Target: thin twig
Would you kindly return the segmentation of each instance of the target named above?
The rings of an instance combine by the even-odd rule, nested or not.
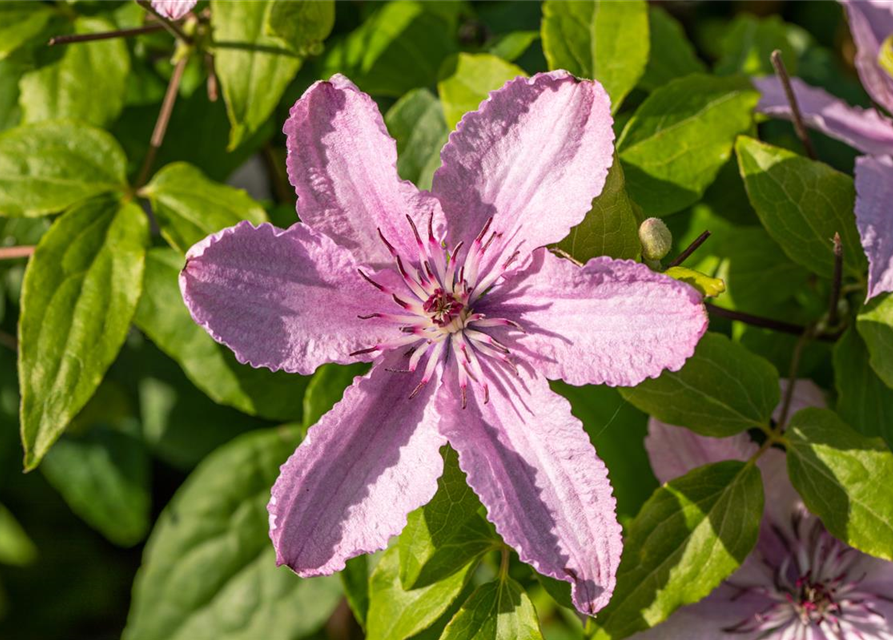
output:
[[[790,78],[783,61],[780,50],[776,49],[772,53],[770,57],[778,77],[783,86],[788,102],[792,112],[793,122],[796,133],[802,144],[808,156],[813,160],[817,160],[817,155],[804,123],[802,115],[795,95],[792,87]]]
[[[136,189],[142,187],[147,181],[158,151],[163,142],[178,92],[180,83],[188,61],[188,56],[183,56],[177,63],[171,76],[153,132],[148,150],[136,184]]]
[[[711,234],[710,230],[706,230],[701,234],[684,250],[668,264],[668,268],[674,267],[679,265],[683,262],[708,239]]]
[[[281,204],[293,204],[295,201],[295,194],[289,185],[288,178],[281,169],[284,165],[277,156],[272,144],[268,142],[262,149],[262,158],[266,167],[276,200]]]
[[[837,325],[838,317],[838,311],[842,282],[843,250],[841,240],[839,233],[835,233],[833,240],[834,267],[831,294],[830,295],[828,317],[827,322],[828,328],[833,328]]]
[[[710,314],[742,322],[749,325],[772,330],[791,335],[802,335],[807,328],[801,325],[786,322],[746,313],[722,308],[709,303],[705,303],[706,308]],[[822,333],[812,337],[822,341],[833,342],[839,338],[840,333]]]
[[[0,260],[13,259],[17,258],[28,257],[33,254],[35,247],[33,246],[26,246],[13,246],[0,248]]]
[[[218,82],[216,74],[214,60],[213,56],[208,53],[206,53],[204,58],[208,76],[207,79],[207,94],[210,102],[216,102],[219,97],[219,93]]]
[[[78,34],[55,36],[48,41],[48,46],[64,45],[68,44],[130,37],[158,31],[165,29],[164,25],[160,23],[153,23],[145,26],[134,28],[115,30],[106,32]]]
[[[799,366],[803,351],[806,345],[813,336],[813,327],[807,327],[803,332],[795,346],[792,356],[785,393],[776,429],[777,434],[783,432],[790,409],[796,384]]]
[[[164,28],[181,41],[189,45],[193,44],[193,39],[189,36],[174,22],[164,16],[154,9],[148,0],[137,0],[138,4],[157,19],[162,26]]]

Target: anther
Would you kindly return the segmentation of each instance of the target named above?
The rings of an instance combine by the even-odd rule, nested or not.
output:
[[[480,243],[483,239],[490,227],[493,220],[492,216],[487,219],[481,231],[480,231],[478,235],[475,239],[475,242]]]
[[[361,270],[362,269],[357,269],[358,273],[369,283],[381,291],[387,292],[387,289],[372,279]]]
[[[364,354],[373,352],[378,350],[381,348],[378,346],[374,346],[369,348],[359,350],[349,353],[349,356],[356,356]]]
[[[360,319],[365,320],[376,318],[380,318],[382,314],[376,313],[372,313],[374,314],[364,315],[360,315],[356,316]]]
[[[387,240],[383,234],[380,228],[377,228],[378,235],[389,251],[392,255],[397,256],[397,253],[394,247]]]

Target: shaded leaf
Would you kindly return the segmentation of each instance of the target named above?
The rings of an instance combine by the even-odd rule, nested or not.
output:
[[[365,629],[369,605],[369,564],[367,555],[362,555],[347,560],[345,567],[339,574],[346,599],[350,608],[361,627]]]
[[[50,5],[31,1],[5,1],[0,6],[0,61],[4,60],[10,54],[30,40],[41,34],[55,13]]]
[[[628,528],[615,591],[610,604],[598,614],[596,639],[624,638],[658,624],[680,607],[701,600],[740,566],[755,544],[759,533],[764,501],[760,470],[753,464],[736,461],[726,461],[700,467],[658,488]]]
[[[648,10],[650,45],[650,53],[644,74],[640,80],[638,86],[648,91],[652,91],[679,77],[694,73],[702,73],[706,71],[705,65],[697,56],[680,23],[659,5],[650,4]]]
[[[331,32],[335,22],[335,0],[274,0],[267,16],[266,33],[280,38],[300,55],[317,55],[322,52],[322,43]]]
[[[151,535],[135,583],[132,605],[123,637],[127,640],[256,640],[291,640],[317,631],[329,617],[341,596],[337,577],[301,580],[285,567],[276,567],[275,552],[269,538],[266,505],[281,465],[293,451],[297,442],[295,431],[272,429],[246,434],[217,450],[199,465],[162,513]]]
[[[345,366],[330,363],[320,366],[311,378],[307,385],[303,400],[303,427],[305,431],[314,424],[337,403],[342,399],[344,392],[354,381],[356,377],[365,374],[369,367],[364,362]]]
[[[25,451],[25,469],[34,469],[71,420],[90,399],[123,344],[141,294],[149,223],[139,207],[132,203],[123,204],[107,197],[90,201],[58,218],[42,238],[29,262],[23,285],[21,318],[19,324],[22,439]]]
[[[407,590],[426,586],[444,579],[461,570],[470,562],[499,544],[500,540],[489,524],[480,513],[482,509],[479,499],[467,485],[465,475],[459,467],[457,454],[452,448],[448,447],[442,451],[444,459],[444,473],[438,480],[438,491],[429,503],[409,514],[407,524],[399,539],[400,576],[403,587]]]
[[[572,229],[567,237],[558,244],[558,248],[562,249],[579,261],[584,263],[592,258],[605,255],[618,259],[639,259],[641,252],[641,246],[638,234],[639,222],[632,202],[626,191],[623,170],[616,157],[609,171],[601,194],[592,201],[592,208],[581,223]]]
[[[808,159],[785,149],[766,144],[755,139],[741,136],[736,144],[740,172],[744,180],[749,199],[766,230],[791,259],[823,277],[830,278],[833,272],[833,237],[836,232],[840,234],[844,251],[844,262],[846,269],[862,278],[866,263],[853,216],[855,193],[852,178],[822,163]]]
[[[893,295],[885,294],[874,298],[861,310],[857,317],[857,328],[867,347],[870,358],[869,362],[872,368],[877,375],[889,388],[893,389]]]
[[[780,397],[777,371],[770,363],[720,334],[708,332],[700,341],[693,355],[678,372],[665,371],[659,378],[646,380],[637,387],[621,390],[621,394],[632,404],[663,422],[686,427],[705,436],[724,437],[749,429],[767,425]]]
[[[884,438],[888,446],[893,450],[893,390],[883,384],[869,364],[869,355],[863,339],[854,328],[849,328],[837,342],[834,348],[834,370],[835,384],[838,394],[836,410],[840,417],[862,434],[869,437],[880,436]]]
[[[10,511],[0,503],[0,564],[23,566],[29,564],[35,560],[39,551]]]

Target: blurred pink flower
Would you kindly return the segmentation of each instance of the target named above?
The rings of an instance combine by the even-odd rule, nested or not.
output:
[[[893,214],[890,209],[893,196],[893,120],[875,110],[853,107],[820,89],[808,85],[796,78],[792,82],[799,107],[807,125],[829,136],[840,140],[867,155],[856,158],[855,183],[857,194],[855,213],[862,244],[869,261],[868,299],[881,293],[893,291]],[[893,3],[888,0],[846,0],[845,4],[851,30],[857,49],[855,64],[864,87],[875,102],[889,112],[893,112],[893,77],[879,62],[883,41],[893,34]],[[792,116],[782,85],[775,76],[754,79],[755,87],[763,93],[757,110],[773,116],[791,120]]]
[[[151,5],[161,15],[171,20],[178,20],[182,18],[191,10],[196,6],[198,0],[152,0]]]
[[[631,640],[887,640],[893,639],[893,563],[863,554],[832,537],[817,518],[808,512],[788,479],[784,452],[771,448],[757,461],[763,477],[765,500],[763,523],[757,545],[739,569],[704,600],[677,610],[668,620],[645,632],[632,636]],[[650,419],[646,447],[657,478],[664,483],[701,465],[732,459],[747,460],[759,449],[745,433],[725,439],[710,438]],[[795,389],[791,413],[810,406],[825,406],[823,394],[811,381],[799,380]]]
[[[382,549],[405,526],[407,514],[432,499],[442,468],[441,447],[449,442],[459,453],[459,463],[503,539],[541,573],[572,583],[575,606],[589,615],[604,607],[612,593],[622,540],[607,472],[566,400],[552,392],[546,380],[562,378],[573,384],[634,385],[665,370],[681,368],[707,326],[701,298],[692,288],[634,262],[597,257],[581,268],[543,248],[562,239],[582,220],[604,184],[612,160],[613,137],[609,98],[600,85],[559,71],[510,81],[462,120],[444,148],[430,194],[397,177],[395,147],[374,101],[341,75],[313,85],[294,106],[287,122],[288,172],[298,196],[300,222],[285,230],[243,223],[206,238],[189,251],[180,286],[195,321],[250,365],[308,374],[325,362],[373,361],[372,371],[356,379],[338,404],[320,420],[281,471],[269,504],[271,535],[280,561],[306,577],[341,570],[349,557]]]

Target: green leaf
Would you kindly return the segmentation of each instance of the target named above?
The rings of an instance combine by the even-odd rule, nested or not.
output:
[[[730,156],[735,137],[749,130],[752,124],[752,112],[760,96],[745,79],[694,74],[673,81],[655,90],[641,105],[627,124],[617,144],[619,156],[624,166],[627,188],[633,200],[642,207],[648,216],[665,216],[680,210],[698,201]]]
[[[228,0],[211,0],[211,15],[215,53],[215,69],[221,85],[231,126],[228,150],[235,148],[261,127],[270,116],[286,88],[301,67],[302,59],[285,47],[279,39],[265,34],[265,28],[272,5],[269,1],[239,2]]]
[[[369,604],[369,564],[367,555],[362,555],[347,560],[344,570],[339,573],[346,600],[358,623],[365,630]]]
[[[391,547],[383,555],[372,574],[370,584],[370,602],[367,619],[367,640],[404,640],[431,626],[460,594],[477,565],[475,560],[445,579],[428,586],[404,591],[400,578],[400,555],[398,547]]]
[[[736,143],[740,172],[744,180],[749,199],[766,230],[791,259],[823,277],[831,278],[834,264],[832,239],[835,233],[840,233],[844,254],[844,264],[847,270],[861,278],[867,263],[860,242],[853,213],[855,194],[852,178],[822,163],[814,161],[782,148],[772,146],[755,139],[743,136]]]
[[[18,103],[19,95],[19,83],[21,78],[27,70],[27,65],[13,60],[0,60],[0,132],[10,129],[18,125],[21,119],[21,110]]]
[[[355,30],[344,39],[329,47],[321,72],[323,78],[338,72],[348,75],[364,92],[398,98],[411,89],[430,86],[436,82],[441,63],[459,48],[455,39],[456,19],[450,4],[443,11],[438,8],[446,3],[404,1],[387,3],[379,7]]]
[[[446,143],[450,131],[447,126],[442,105],[436,96],[426,88],[410,90],[392,106],[385,115],[385,122],[390,133],[396,139],[398,154],[397,169],[401,178],[412,181],[421,189],[430,189],[433,175],[440,165],[440,151]]]
[[[317,55],[323,51],[322,43],[331,32],[335,22],[335,0],[273,0],[265,26],[266,34],[280,38],[300,55]]]
[[[540,39],[540,33],[537,31],[514,31],[497,37],[486,45],[487,53],[497,56],[509,62],[513,62],[523,55],[530,47],[533,43]]]
[[[870,365],[878,376],[889,388],[893,389],[893,294],[885,294],[874,298],[860,311],[857,317],[857,328],[867,347],[870,358]]]
[[[644,73],[649,55],[649,30],[647,4],[640,0],[617,2],[606,0],[595,0],[590,2],[549,0],[543,4],[543,19],[541,25],[543,48],[550,69],[565,69],[578,77],[593,78],[602,83],[611,99],[613,112],[617,112],[625,97],[635,86]]]
[[[190,382],[176,362],[165,355],[150,341],[137,332],[132,332],[129,340],[114,366],[113,375],[122,376],[128,374],[134,378],[130,385],[136,389],[139,402],[139,415],[142,438],[154,455],[176,468],[190,470],[213,450],[248,430],[268,426],[265,421],[215,403]]]
[[[84,434],[63,436],[50,451],[41,465],[41,469],[49,482],[62,496],[76,514],[114,543],[126,547],[133,546],[144,538],[150,526],[150,460],[142,442],[132,435],[116,428],[103,425],[93,425]]]
[[[893,450],[893,390],[885,385],[878,377],[870,366],[868,350],[862,338],[854,328],[849,328],[837,342],[834,348],[833,362],[835,381],[838,397],[836,409],[841,418],[865,436],[882,436],[889,447]]]
[[[675,79],[689,74],[707,72],[704,63],[698,58],[692,45],[679,22],[660,6],[651,4],[648,11],[650,42],[650,54],[644,74],[637,85],[647,91],[653,91]]]
[[[149,239],[148,219],[135,203],[122,204],[106,196],[88,202],[59,217],[42,238],[29,262],[24,278],[19,335],[20,352],[19,371],[22,398],[21,425],[26,470],[34,469],[71,420],[90,399],[123,344],[141,294],[146,249]]]
[[[472,594],[445,629],[440,640],[541,640],[542,636],[536,611],[526,592],[517,582],[506,576],[483,585]]]
[[[0,61],[4,60],[10,54],[30,40],[41,34],[49,21],[55,14],[51,6],[43,3],[33,2],[13,2],[7,1],[0,4]]]
[[[268,221],[265,210],[244,191],[209,180],[198,168],[186,163],[179,162],[168,165],[159,171],[140,192],[150,199],[161,233],[172,247],[184,253],[193,245],[211,234],[247,219],[255,225]]]
[[[30,217],[55,213],[98,194],[126,188],[126,158],[115,140],[105,132],[86,125],[64,122],[50,122],[38,124],[22,126],[0,134],[0,215],[15,217]]]
[[[0,563],[9,565],[24,566],[34,561],[37,557],[37,548],[12,514],[6,507],[0,504]]]
[[[458,464],[458,454],[448,446],[442,453],[444,458],[444,472],[438,481],[438,489],[433,499],[426,505],[409,514],[407,524],[399,539],[400,575],[402,585],[407,590],[426,586],[444,579],[461,570],[471,562],[499,544],[499,540],[486,520],[480,514],[482,507],[475,493],[467,486],[465,476]]]
[[[605,255],[619,259],[629,259],[638,260],[641,253],[641,246],[638,234],[639,222],[632,202],[627,194],[623,170],[616,157],[609,171],[601,194],[592,201],[592,208],[581,223],[572,229],[567,237],[559,243],[558,247],[583,263],[592,258]]]
[[[599,456],[608,468],[617,504],[618,518],[633,518],[658,485],[654,475],[643,442],[647,432],[648,417],[623,398],[617,389],[601,385],[572,386],[562,381],[554,381],[550,383],[552,389],[570,401],[573,415],[581,421]],[[563,590],[570,585],[566,582],[554,580],[555,586]],[[549,584],[549,580],[541,579],[544,584]]]
[[[725,283],[722,279],[714,278],[695,270],[683,267],[676,266],[668,269],[664,272],[667,276],[689,284],[697,290],[705,297],[716,297],[723,293],[726,289]]]
[[[100,126],[108,125],[118,117],[123,107],[130,62],[127,46],[122,38],[114,38],[65,46],[61,57],[24,75],[20,83],[20,100],[24,123],[56,119],[61,117],[81,120]],[[115,26],[105,19],[80,17],[74,21],[74,33],[85,34],[112,31]]]
[[[303,394],[308,378],[297,375],[254,368],[239,363],[228,348],[215,342],[204,330],[193,321],[181,298],[177,279],[185,259],[171,249],[157,248],[148,252],[145,281],[145,291],[133,321],[158,347],[179,364],[192,382],[216,402],[236,408],[245,413],[275,420],[301,420],[303,404]]]
[[[794,415],[787,430],[787,461],[790,478],[809,510],[820,517],[825,526],[832,535],[863,552],[888,560],[893,560],[893,502],[890,498],[890,485],[885,480],[893,477],[893,453],[878,439],[862,437],[842,421],[833,411],[808,407]]]
[[[477,110],[483,100],[487,98],[490,91],[501,88],[507,81],[517,77],[527,75],[523,69],[491,54],[477,54],[461,53],[445,63],[442,78],[438,83],[438,89],[448,129],[454,129],[465,113]]]
[[[758,537],[764,502],[762,481],[759,469],[753,464],[736,461],[725,461],[700,467],[658,489],[628,528],[615,591],[610,604],[598,614],[596,638],[616,640],[650,628],[669,617],[679,607],[697,602],[706,596],[741,564],[754,546]]]
[[[296,447],[295,431],[271,429],[247,434],[217,450],[198,466],[162,513],[147,543],[142,565],[136,577],[131,608],[123,637],[127,640],[290,640],[308,635],[322,627],[341,598],[337,577],[301,580],[285,567],[277,567],[274,550],[268,536],[268,515],[265,507],[280,466]]]
[[[721,42],[722,55],[716,63],[714,70],[719,75],[739,73],[751,76],[771,75],[775,73],[770,57],[774,50],[780,50],[788,72],[792,77],[797,75],[798,50],[795,33],[791,31],[792,25],[787,25],[777,16],[758,18],[749,14],[742,14],[735,18]]]
[[[321,365],[312,376],[306,388],[303,400],[303,427],[305,431],[314,424],[338,402],[342,399],[344,392],[354,381],[356,377],[364,374],[368,370],[369,366],[361,363],[345,365],[330,364]]]
[[[700,341],[693,355],[678,372],[665,371],[659,378],[646,380],[637,387],[621,390],[621,394],[633,405],[663,422],[688,428],[702,435],[717,437],[731,436],[742,431],[767,425],[780,397],[778,373],[770,363],[720,334],[708,332]]]

